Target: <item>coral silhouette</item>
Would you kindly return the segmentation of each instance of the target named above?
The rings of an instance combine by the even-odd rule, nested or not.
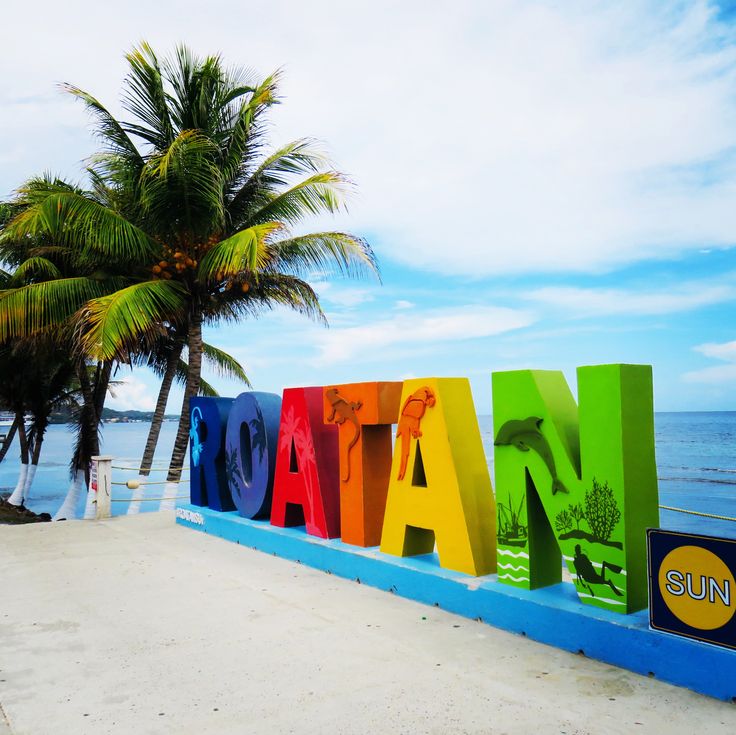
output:
[[[567,508],[560,511],[555,518],[555,528],[559,534],[559,540],[566,540],[571,538],[584,539],[590,542],[622,549],[622,543],[610,540],[614,530],[621,518],[621,512],[616,502],[613,491],[606,481],[602,485],[594,477],[592,488],[585,493],[584,504],[570,504]],[[585,521],[590,529],[590,533],[580,528],[581,521]],[[576,528],[572,529],[574,521]]]

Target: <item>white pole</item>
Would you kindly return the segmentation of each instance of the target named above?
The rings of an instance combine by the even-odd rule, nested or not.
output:
[[[94,492],[94,497],[93,501],[96,506],[92,515],[93,518],[100,519],[111,517],[111,468],[112,456],[93,456],[92,458],[90,477],[90,497]],[[89,517],[85,512],[85,518]]]

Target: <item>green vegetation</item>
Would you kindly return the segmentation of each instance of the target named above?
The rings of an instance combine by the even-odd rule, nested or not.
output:
[[[101,147],[86,169],[86,189],[46,175],[29,180],[0,211],[0,258],[7,265],[9,281],[0,292],[0,343],[12,348],[21,340],[50,339],[70,357],[81,398],[78,411],[79,439],[72,472],[87,472],[89,457],[100,449],[97,434],[110,382],[118,365],[149,365],[162,375],[162,386],[142,466],[150,465],[169,390],[177,375],[185,384],[185,393],[168,479],[174,482],[180,478],[189,432],[189,399],[207,387],[200,377],[203,357],[220,370],[247,382],[243,368],[227,354],[203,343],[202,327],[241,320],[279,304],[324,322],[318,298],[306,279],[315,271],[355,276],[378,272],[369,244],[355,235],[337,231],[294,232],[307,217],[340,211],[349,184],[310,139],[300,139],[271,152],[266,145],[267,111],[278,102],[278,73],[261,80],[225,66],[219,56],[199,58],[183,45],[163,61],[144,43],[127,55],[128,69],[122,96],[128,119],[118,120],[94,96],[69,84],[64,88],[89,110]]]

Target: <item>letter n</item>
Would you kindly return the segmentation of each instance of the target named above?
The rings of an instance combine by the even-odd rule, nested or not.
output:
[[[392,426],[398,419],[402,386],[401,382],[369,382],[325,387],[324,418],[326,423],[335,423],[338,427],[340,458],[340,514],[341,538],[343,542],[364,547],[379,545],[381,537],[392,458]]]
[[[306,525],[307,533],[324,538],[335,538],[340,536],[340,520],[338,476],[338,447],[337,426],[323,424],[323,389],[319,387],[285,389],[283,393],[271,513],[271,524],[280,527]]]
[[[405,381],[403,391],[380,550],[400,557],[433,553],[435,540],[441,567],[473,575],[483,575],[494,571],[495,509],[492,489],[469,383],[465,378],[433,378]]]
[[[232,511],[235,507],[228,489],[225,467],[224,442],[228,416],[233,400],[228,398],[194,397],[190,399],[190,500],[193,505],[206,506],[218,511]]]
[[[646,528],[658,526],[658,497],[654,446],[652,378],[650,365],[605,365],[578,368],[579,408],[561,372],[525,370],[493,374],[494,456],[498,514],[498,581],[531,590],[560,582],[563,556],[582,602],[625,614],[647,606]]]

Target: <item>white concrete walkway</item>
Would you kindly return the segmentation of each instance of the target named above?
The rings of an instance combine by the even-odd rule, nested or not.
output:
[[[735,733],[736,707],[529,641],[459,617],[176,526],[170,513],[117,518],[104,522],[75,522],[0,528],[0,735],[189,733],[196,735],[308,733],[436,734],[461,733],[668,733]]]

